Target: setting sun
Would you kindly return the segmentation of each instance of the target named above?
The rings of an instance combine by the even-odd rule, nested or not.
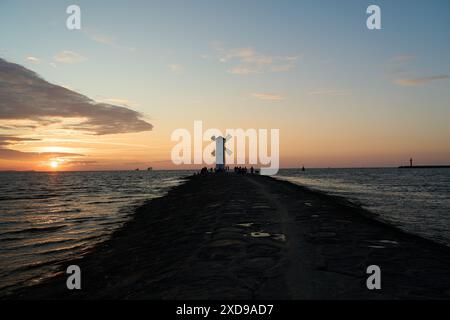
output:
[[[54,161],[53,160],[50,164],[51,167],[55,169],[56,168],[58,167],[58,162]]]

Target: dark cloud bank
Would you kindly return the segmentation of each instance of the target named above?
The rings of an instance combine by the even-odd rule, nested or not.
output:
[[[35,73],[17,64],[8,62],[0,58],[0,120],[7,119],[23,119],[36,121],[44,125],[48,123],[47,117],[60,117],[64,118],[77,117],[87,119],[72,129],[86,130],[98,135],[124,133],[147,131],[152,130],[153,126],[142,119],[142,114],[124,107],[103,103],[97,103],[85,96],[60,86],[52,84],[42,79]]]
[[[100,135],[149,131],[153,128],[152,124],[142,120],[143,115],[127,108],[105,103],[97,103],[85,96],[60,86],[49,83],[33,72],[17,64],[12,63],[0,58],[0,120],[33,120],[43,127],[54,122],[51,118],[83,118],[82,123],[75,125],[65,125],[61,124],[63,128],[86,131],[91,134]],[[15,142],[35,140],[9,135],[0,135],[0,158],[21,160],[34,158],[41,154],[5,149],[4,147]],[[18,129],[20,126],[9,125],[0,127],[1,130]],[[47,156],[67,156],[75,154],[49,154]],[[33,125],[26,126],[32,129]]]

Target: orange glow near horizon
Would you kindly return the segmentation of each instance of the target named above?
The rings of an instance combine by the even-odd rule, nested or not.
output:
[[[343,128],[323,121],[328,126],[317,128],[306,121],[279,121],[273,124],[254,118],[252,122],[241,120],[232,121],[227,119],[222,122],[210,120],[204,123],[204,130],[217,127],[224,131],[232,125],[237,128],[272,128],[280,128],[280,166],[284,168],[301,167],[366,167],[375,166],[379,167],[405,165],[412,156],[418,164],[448,164],[449,152],[442,146],[446,136],[433,137],[432,143],[425,139],[418,147],[419,137],[414,134],[408,141],[402,133],[386,130],[376,133],[367,128],[359,128],[359,135],[352,135]],[[170,125],[164,124],[159,131],[99,136],[83,135],[69,136],[47,132],[45,127],[29,132],[27,136],[36,140],[14,142],[9,144],[7,148],[19,151],[12,157],[5,151],[6,158],[0,160],[0,170],[71,171],[120,170],[133,170],[137,168],[144,170],[150,167],[154,169],[198,169],[202,165],[189,165],[175,166],[170,159],[171,149],[177,143],[170,140],[171,132],[178,128],[185,128],[193,134],[193,120],[188,119]],[[330,135],[330,131],[338,134]]]

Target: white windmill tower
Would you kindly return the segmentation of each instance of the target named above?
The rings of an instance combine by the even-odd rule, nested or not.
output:
[[[225,152],[229,155],[233,154],[230,150],[225,147],[225,143],[233,137],[231,135],[227,135],[225,138],[220,136],[218,137],[213,136],[212,135],[211,140],[216,142],[216,150],[212,152],[212,155],[216,157],[216,171],[224,171],[225,169]]]

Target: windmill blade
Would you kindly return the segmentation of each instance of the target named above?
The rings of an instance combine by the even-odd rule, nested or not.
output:
[[[210,155],[215,156],[216,153],[215,150],[210,153],[212,154]]]
[[[229,133],[225,138],[224,140],[227,141],[231,139],[232,137]]]
[[[212,141],[215,141],[216,139],[215,135],[214,137],[213,135],[211,138]]]
[[[227,148],[226,147],[225,151],[229,157],[232,153],[232,151]]]

